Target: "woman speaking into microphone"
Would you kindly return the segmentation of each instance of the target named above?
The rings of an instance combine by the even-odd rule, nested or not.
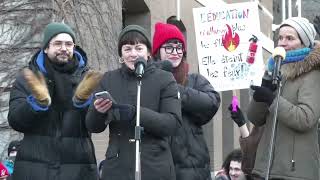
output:
[[[281,82],[278,108],[274,108],[276,105],[276,91],[271,81],[260,87],[254,87],[253,99],[250,103],[247,114],[250,121],[256,126],[266,125],[257,150],[255,164],[252,173],[256,179],[264,179],[268,174],[266,171],[270,159],[271,161],[269,179],[302,180],[311,180],[320,179],[319,174],[320,169],[319,162],[320,162],[317,129],[318,120],[320,117],[320,98],[319,94],[320,88],[320,48],[314,48],[314,42],[316,34],[315,28],[307,19],[299,17],[293,17],[284,21],[280,26],[278,40],[278,46],[283,47],[286,52],[286,57],[281,63],[280,73],[282,77]],[[270,142],[274,134],[274,149],[271,150],[273,159],[268,158]],[[272,133],[273,117],[277,110],[275,134]],[[269,63],[271,72],[275,60],[270,58]]]
[[[169,146],[168,140],[169,136],[173,135],[181,124],[181,104],[178,95],[178,88],[176,83],[172,74],[156,67],[150,60],[151,44],[146,32],[142,27],[135,25],[129,25],[122,30],[119,37],[118,47],[118,51],[120,58],[121,68],[105,73],[96,91],[98,96],[90,107],[86,119],[86,125],[89,131],[96,133],[103,132],[108,125],[110,131],[108,148],[105,157],[106,158],[102,169],[102,180],[132,180],[135,176],[135,136],[137,92],[137,82],[141,80],[141,97],[140,120],[143,131],[141,134],[141,180],[148,180],[160,179],[171,180],[176,180],[172,157]],[[147,60],[146,66],[135,62]],[[109,93],[98,93],[105,91]]]

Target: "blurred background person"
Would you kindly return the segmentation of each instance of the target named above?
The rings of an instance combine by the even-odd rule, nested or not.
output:
[[[245,180],[245,177],[243,172],[241,168],[242,157],[242,153],[240,149],[235,149],[229,153],[223,162],[221,170],[218,171],[215,177],[215,180],[223,180],[227,178],[227,179],[232,180]]]
[[[246,122],[247,122],[245,114],[242,111],[237,105],[237,111],[233,111],[231,103],[228,109],[229,109],[232,120],[236,123],[239,128],[240,135],[239,140],[240,145],[242,154],[241,168],[246,177],[247,180],[253,179],[252,178],[252,170],[254,166],[256,155],[256,151],[262,135],[264,128],[264,126],[256,127],[258,126],[253,126],[250,132],[247,126]]]

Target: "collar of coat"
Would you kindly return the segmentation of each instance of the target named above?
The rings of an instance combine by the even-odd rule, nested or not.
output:
[[[281,67],[281,71],[283,78],[288,79],[294,79],[306,73],[316,69],[320,69],[320,48],[314,48],[304,59],[304,60],[296,62],[284,64]]]
[[[47,74],[47,71],[45,67],[45,63],[44,62],[46,58],[45,59],[45,54],[43,50],[41,50],[36,59],[36,63],[39,68],[41,72]],[[75,50],[74,53],[74,55],[75,59],[79,61],[78,65],[79,67],[80,68],[84,66],[85,64],[85,63],[84,59],[80,53]]]
[[[30,62],[29,63],[29,67],[34,70],[36,70],[35,69],[40,71],[46,75],[47,73],[47,71],[45,67],[44,62],[46,58],[45,56],[46,56],[43,49],[41,49],[37,52],[36,52],[34,56],[32,57]],[[86,68],[87,64],[87,58],[86,54],[82,48],[78,46],[76,46],[76,47],[74,50],[74,55],[73,57],[79,62],[78,65],[79,68]]]

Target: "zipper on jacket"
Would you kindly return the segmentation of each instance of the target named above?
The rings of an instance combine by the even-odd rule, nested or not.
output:
[[[295,149],[294,145],[295,147],[295,136],[293,136],[292,152],[291,163],[291,171],[295,171],[295,160],[294,159]]]
[[[58,112],[58,117],[56,121],[55,137],[54,137],[56,145],[58,151],[57,152],[57,157],[59,162],[61,162],[62,153],[63,153],[65,152],[61,152],[61,148],[62,144],[61,146],[62,135],[61,137],[62,131],[62,124],[61,124],[63,120],[63,112],[59,112],[58,110],[57,114]]]

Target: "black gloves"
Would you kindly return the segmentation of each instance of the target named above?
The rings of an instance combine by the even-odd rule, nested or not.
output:
[[[130,121],[134,119],[136,114],[136,107],[132,105],[128,104],[116,104],[112,105],[112,106],[114,110],[114,113],[117,120],[126,121]]]
[[[272,77],[269,75],[265,73],[265,74],[262,79],[262,83],[261,86],[264,87],[268,88],[269,89],[273,92],[277,89],[277,85],[273,84],[272,83]]]
[[[266,87],[252,86],[249,87],[253,90],[254,90],[253,97],[253,99],[257,102],[262,102],[266,103],[270,106],[272,103],[275,97],[275,94],[274,96],[273,91]]]
[[[242,112],[240,108],[237,105],[237,110],[236,112],[232,111],[232,104],[230,104],[230,106],[228,108],[231,114],[231,117],[233,120],[238,126],[239,127],[243,126],[246,122],[246,121]]]

